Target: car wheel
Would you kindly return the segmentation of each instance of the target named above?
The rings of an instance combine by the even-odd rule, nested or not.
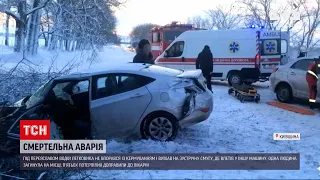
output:
[[[287,85],[281,85],[277,88],[276,92],[277,98],[280,102],[287,103],[291,101],[292,101],[293,97],[291,87]]]
[[[238,73],[231,73],[228,78],[228,82],[230,86],[234,85],[238,85],[242,84],[242,80],[240,74]]]
[[[151,138],[152,140],[161,141],[172,141],[177,135],[179,127],[178,123],[175,117],[174,116],[167,113],[157,113],[155,114],[150,116],[146,119],[144,128],[143,132],[144,132],[146,138]]]

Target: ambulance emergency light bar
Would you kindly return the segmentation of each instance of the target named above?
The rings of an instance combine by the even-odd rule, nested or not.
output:
[[[253,29],[257,28],[264,29],[264,26],[260,25],[262,26],[258,25],[252,25],[249,27]]]

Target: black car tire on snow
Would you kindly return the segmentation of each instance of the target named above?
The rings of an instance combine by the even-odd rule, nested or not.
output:
[[[150,139],[158,141],[171,141],[175,139],[178,133],[179,129],[179,125],[177,119],[172,115],[168,113],[164,112],[160,112],[149,115],[148,117],[146,117],[144,125],[142,129],[142,137],[146,139]],[[152,121],[153,123],[155,119],[162,119],[160,118],[164,118],[166,119],[171,123],[172,127],[172,132],[168,138],[164,140],[160,140],[152,136],[150,131],[149,130],[149,126],[150,128]]]
[[[293,99],[292,90],[290,86],[285,84],[284,84],[277,87],[276,92],[277,99],[281,102],[286,103],[288,103],[292,101]]]

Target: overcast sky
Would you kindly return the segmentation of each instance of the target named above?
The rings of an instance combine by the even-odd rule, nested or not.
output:
[[[128,35],[134,26],[139,24],[146,23],[153,23],[161,25],[167,24],[173,21],[179,21],[183,22],[187,20],[187,18],[196,15],[200,15],[204,14],[204,10],[213,9],[218,5],[218,1],[212,0],[195,0],[197,1],[189,0],[130,0],[124,5],[126,6],[117,11],[116,15],[118,19],[118,24],[117,31],[119,35]],[[222,2],[227,5],[231,5],[234,0],[223,0]]]
[[[215,9],[215,7],[221,5],[228,11],[231,5],[240,6],[236,3],[236,0],[224,0],[220,1],[214,0],[128,0],[124,7],[116,11],[116,15],[118,19],[117,31],[119,35],[123,35],[127,36],[131,31],[133,27],[139,24],[146,23],[152,23],[160,25],[164,25],[174,21],[186,22],[187,18],[190,17],[200,15],[205,15],[204,11],[211,9]],[[276,14],[278,9],[286,5],[287,0],[275,0],[272,6]],[[311,7],[315,6],[315,1],[309,0],[307,6]],[[278,14],[272,17],[280,18]],[[283,14],[281,18],[286,19],[284,14]],[[299,28],[300,25],[296,24],[298,25],[294,28]],[[287,15],[291,14],[287,11]],[[239,12],[233,12],[236,13],[241,13]]]

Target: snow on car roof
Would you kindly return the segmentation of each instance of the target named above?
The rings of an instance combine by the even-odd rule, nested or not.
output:
[[[319,57],[313,56],[308,56],[310,57],[305,57],[297,58],[297,60],[305,60],[303,59],[307,60],[314,59],[319,59]]]
[[[139,71],[149,65],[150,64],[136,63],[117,63],[113,64],[100,64],[94,65],[90,68],[85,70],[82,70],[78,72],[72,73],[68,75],[61,76],[55,79],[73,79],[89,77],[95,75],[97,75],[110,72],[130,72]]]

